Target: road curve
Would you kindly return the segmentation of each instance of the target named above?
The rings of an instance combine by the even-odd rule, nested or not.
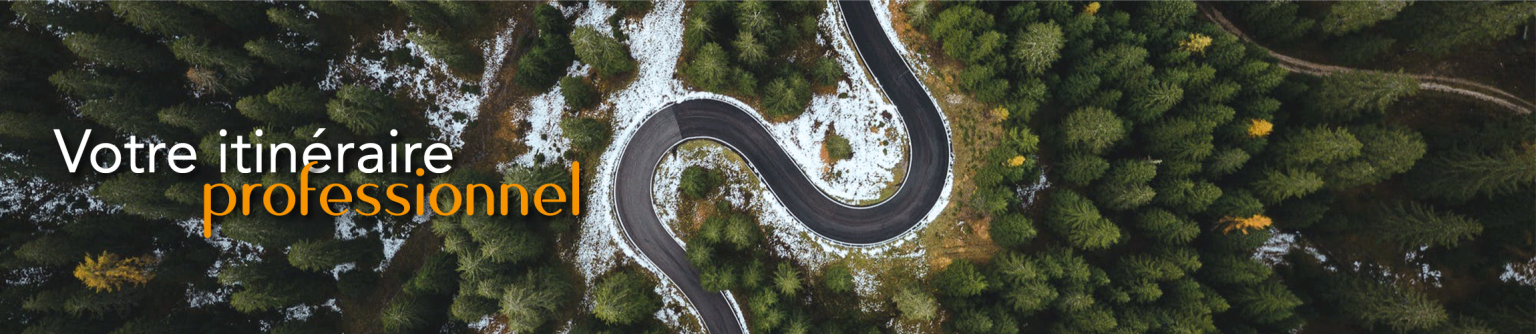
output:
[[[1515,95],[1491,86],[1463,79],[1417,74],[1406,74],[1418,82],[1421,89],[1461,95],[1500,106],[1520,114],[1529,114],[1536,108],[1536,104]],[[1199,7],[1205,17],[1226,31],[1254,44],[1275,58],[1280,66],[1288,71],[1316,76],[1325,76],[1340,72],[1359,71],[1380,72],[1372,70],[1358,69],[1315,63],[1284,55],[1259,45],[1256,41],[1246,35],[1235,25],[1225,18],[1219,10],[1207,4],[1203,4]]]
[[[852,206],[832,200],[815,187],[755,116],[726,102],[706,99],[690,100],[665,107],[645,121],[631,138],[619,162],[614,206],[626,239],[679,287],[700,315],[707,330],[712,333],[739,333],[744,330],[736,309],[721,292],[709,292],[701,286],[699,272],[686,260],[685,251],[671,236],[655,212],[651,191],[656,167],[661,158],[682,142],[699,139],[716,141],[729,147],[744,158],[786,208],[805,226],[824,237],[847,244],[871,244],[893,239],[910,230],[926,216],[938,201],[947,180],[950,161],[950,143],[942,115],[895,48],[885,36],[871,4],[867,2],[845,1],[839,4],[861,58],[903,118],[909,136],[909,168],[899,190],[885,201],[871,206]]]

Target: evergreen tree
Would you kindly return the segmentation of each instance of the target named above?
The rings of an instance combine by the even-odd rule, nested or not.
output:
[[[1283,138],[1276,148],[1275,155],[1284,163],[1292,165],[1304,165],[1316,163],[1330,164],[1359,156],[1362,145],[1353,134],[1342,128],[1333,128],[1322,126],[1302,129]]]
[[[707,43],[694,56],[692,62],[685,67],[684,73],[691,83],[706,91],[717,92],[723,92],[732,87],[730,80],[733,73],[725,52],[717,43]]]
[[[316,64],[313,57],[307,51],[280,41],[262,38],[245,42],[243,48],[253,56],[264,61],[269,65],[291,71],[310,69],[314,68]]]
[[[1148,233],[1151,238],[1167,243],[1181,244],[1191,242],[1200,234],[1201,230],[1198,224],[1166,210],[1158,208],[1152,208],[1140,211],[1136,220],[1138,228]]]
[[[683,171],[680,183],[680,188],[685,197],[695,199],[702,199],[715,190],[723,181],[723,177],[716,171],[697,166],[690,166]]]
[[[800,272],[788,263],[781,262],[775,271],[773,277],[773,282],[776,289],[785,296],[794,296],[801,288]]]
[[[854,277],[847,266],[839,264],[834,264],[827,267],[822,275],[822,285],[829,291],[835,293],[843,293],[853,291],[854,283]]]
[[[1362,144],[1361,153],[1359,157],[1328,170],[1328,183],[1330,187],[1341,189],[1381,182],[1397,174],[1407,172],[1425,153],[1426,145],[1418,132],[1407,128],[1397,127],[1364,126],[1349,129]]]
[[[1095,107],[1083,107],[1069,114],[1063,119],[1060,126],[1063,136],[1063,142],[1069,147],[1079,149],[1092,154],[1100,154],[1125,137],[1127,130],[1122,121],[1107,109]]]
[[[236,121],[232,113],[223,107],[214,105],[184,103],[179,105],[162,109],[157,114],[160,123],[187,129],[198,134],[212,133],[231,124]],[[201,203],[201,199],[188,204]]]
[[[1313,110],[1328,118],[1344,121],[1351,120],[1364,113],[1382,113],[1394,102],[1416,94],[1419,89],[1419,83],[1414,79],[1406,75],[1371,71],[1350,71],[1324,77],[1318,87],[1314,89],[1315,94]]]
[[[632,71],[635,66],[634,62],[631,58],[627,47],[611,37],[604,36],[590,27],[578,27],[571,33],[571,45],[576,55],[581,61],[592,65],[601,75],[612,76]]]
[[[1301,300],[1277,280],[1267,280],[1258,284],[1246,286],[1231,297],[1236,311],[1248,318],[1260,323],[1273,324],[1294,316],[1293,310],[1302,304]]]
[[[1356,2],[1340,2],[1328,7],[1328,12],[1319,22],[1318,28],[1325,33],[1336,35],[1341,35],[1367,28],[1379,22],[1393,18],[1404,8],[1411,4],[1410,2],[1388,1],[1360,1]]]
[[[1338,277],[1333,278],[1330,286],[1338,295],[1340,309],[1350,316],[1366,324],[1368,328],[1384,326],[1398,333],[1406,333],[1435,328],[1446,321],[1448,316],[1443,306],[1420,290],[1399,286],[1390,282],[1382,282],[1371,278],[1350,276],[1347,272]]]
[[[85,60],[105,66],[134,71],[154,71],[166,68],[169,63],[162,50],[130,40],[119,38],[87,33],[76,33],[62,38],[63,44],[76,55]]]
[[[396,126],[397,114],[396,101],[388,94],[358,85],[344,85],[337,90],[335,97],[325,104],[326,110],[330,119],[342,124],[354,133],[367,136],[379,135]]]
[[[1263,178],[1253,183],[1253,190],[1269,203],[1275,203],[1286,199],[1304,196],[1320,189],[1324,184],[1322,178],[1311,172],[1298,169],[1287,169],[1285,170],[1270,170],[1265,173]]]
[[[581,152],[589,154],[598,154],[603,145],[607,144],[611,136],[610,126],[605,122],[596,119],[581,117],[567,117],[562,119],[560,126],[564,135],[571,140],[572,147]]]
[[[1527,25],[1530,17],[1536,9],[1536,3],[1526,2],[1482,2],[1474,4],[1432,3],[1411,6],[1404,10],[1390,26],[1392,31],[1411,48],[1421,50],[1434,55],[1444,55],[1456,51],[1460,47],[1472,45],[1484,45],[1513,36],[1520,32],[1519,26]]]
[[[379,320],[385,332],[392,333],[412,333],[424,330],[427,325],[427,307],[421,297],[408,293],[396,294],[379,314]]]
[[[1050,67],[1060,56],[1059,52],[1065,44],[1065,39],[1059,26],[1052,22],[1043,22],[1029,25],[1022,34],[1018,34],[1014,41],[1014,46],[1011,55],[1013,59],[1021,64],[1027,74],[1040,74]]]
[[[214,75],[193,76],[196,71],[188,71],[188,79],[201,86],[231,86],[249,81],[254,78],[256,70],[255,61],[236,50],[215,46],[206,40],[188,37],[176,39],[170,46],[172,53],[179,59],[191,64],[200,71],[213,71]]]
[[[768,116],[773,117],[798,116],[809,104],[811,97],[810,85],[801,75],[796,73],[783,77],[776,78],[768,83],[765,88],[763,102]]]
[[[479,76],[484,70],[484,60],[482,55],[474,50],[448,38],[435,33],[415,32],[408,37],[411,42],[421,46],[429,55],[441,61],[456,72],[471,76]]]
[[[598,282],[594,288],[593,299],[593,315],[610,324],[620,325],[636,323],[650,316],[661,309],[661,300],[652,290],[649,283],[639,276],[626,271],[613,274]]]
[[[1469,240],[1482,233],[1483,225],[1471,218],[1451,212],[1438,211],[1431,207],[1417,202],[1397,202],[1399,203],[1377,205],[1373,210],[1375,218],[1371,229],[1375,234],[1408,248],[1428,246],[1456,247],[1462,240]]]
[[[902,318],[914,321],[928,321],[934,319],[937,315],[939,307],[935,298],[922,289],[917,287],[908,286],[901,288],[892,296],[892,300],[901,314]]]
[[[821,85],[834,85],[838,81],[843,79],[846,75],[841,65],[836,60],[829,58],[822,58],[815,61],[813,69],[811,71],[811,75],[816,84]]]
[[[1441,198],[1453,201],[1466,201],[1479,195],[1491,197],[1513,193],[1520,189],[1527,189],[1536,182],[1536,144],[1503,149],[1488,154],[1458,150],[1441,153],[1431,156],[1413,172],[1413,185],[1421,197]]]
[[[114,15],[142,31],[168,37],[191,35],[204,32],[208,24],[203,15],[194,9],[175,2],[117,2],[108,4]]]
[[[300,35],[314,39],[321,39],[326,36],[325,32],[320,23],[310,19],[308,12],[293,8],[287,8],[278,7],[268,9],[266,13],[267,19],[273,24],[286,30],[294,32]]]
[[[1071,190],[1059,190],[1053,193],[1052,202],[1047,213],[1047,224],[1053,231],[1062,236],[1075,248],[1082,249],[1097,249],[1106,248],[1116,243],[1121,238],[1121,232],[1115,224],[1102,216],[1092,202]]]
[[[737,57],[742,63],[755,68],[763,65],[768,59],[767,47],[755,37],[751,32],[745,31],[740,31],[732,43],[737,53]]]
[[[287,258],[290,264],[297,268],[304,270],[322,272],[329,272],[338,265],[351,261],[358,250],[346,246],[345,242],[337,240],[319,241],[306,240],[293,243],[288,250]]]
[[[1027,244],[1036,236],[1037,232],[1030,221],[1025,215],[1013,213],[1007,213],[997,217],[992,223],[989,230],[991,238],[997,244],[1004,247],[1014,248],[1021,247]]]
[[[457,288],[458,278],[454,255],[444,252],[430,255],[405,284],[404,293],[428,293],[442,295],[453,293]]]
[[[559,80],[562,95],[565,100],[565,104],[569,107],[576,110],[582,110],[592,108],[599,102],[601,97],[595,87],[581,78],[569,76],[567,76]]]
[[[1108,170],[1110,166],[1107,160],[1096,155],[1079,153],[1071,153],[1059,162],[1061,178],[1069,183],[1080,186],[1085,186],[1098,179]]]
[[[952,263],[938,274],[934,279],[939,291],[945,295],[955,297],[969,297],[978,295],[988,288],[987,278],[973,265],[969,261],[959,260]]]

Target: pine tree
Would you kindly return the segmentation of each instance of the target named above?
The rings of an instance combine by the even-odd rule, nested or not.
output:
[[[707,43],[694,56],[692,62],[685,68],[684,73],[691,83],[706,91],[717,92],[722,92],[732,87],[730,82],[732,71],[724,49],[714,43]]]
[[[374,90],[364,86],[354,85],[344,85],[337,90],[336,96],[325,104],[327,113],[331,119],[345,126],[354,133],[366,136],[373,136],[383,133],[397,125],[395,121],[397,109],[395,100],[388,94]]]
[[[179,4],[197,9],[211,15],[224,24],[243,32],[258,32],[266,27],[267,20],[264,14],[264,4],[241,2],[183,2]]]
[[[163,51],[144,44],[133,41],[112,37],[87,33],[75,33],[63,38],[63,43],[68,49],[81,58],[101,65],[135,71],[154,71],[164,69],[170,64]]]
[[[583,26],[575,29],[571,35],[571,45],[576,55],[581,61],[591,65],[601,74],[605,76],[614,76],[632,71],[635,65],[626,46],[611,37],[604,36],[592,28]]]
[[[1022,34],[1016,35],[1013,50],[1011,54],[1012,58],[1023,67],[1025,72],[1029,74],[1040,74],[1050,67],[1060,56],[1059,52],[1065,44],[1065,39],[1059,26],[1053,22],[1031,23]]]
[[[1089,200],[1070,190],[1057,190],[1052,197],[1052,203],[1047,212],[1047,224],[1053,231],[1062,236],[1075,248],[1082,249],[1102,249],[1114,244],[1121,238],[1121,233],[1118,227],[1100,214],[1098,210]]]
[[[567,76],[559,80],[562,95],[565,100],[565,104],[572,109],[577,110],[582,110],[594,107],[600,100],[600,96],[595,87],[581,78],[569,76]]]
[[[1149,86],[1144,90],[1133,92],[1130,98],[1130,108],[1128,114],[1132,120],[1143,123],[1153,121],[1182,101],[1184,94],[1183,88],[1173,82],[1159,82]]]
[[[1424,51],[1433,55],[1444,55],[1456,51],[1461,47],[1476,45],[1486,45],[1515,35],[1521,31],[1519,27],[1527,25],[1532,12],[1536,10],[1536,3],[1524,2],[1481,2],[1458,4],[1453,3],[1437,4],[1431,3],[1408,7],[1389,26],[1391,31],[1410,48]]]
[[[799,73],[794,73],[785,77],[776,78],[768,83],[765,87],[763,102],[768,116],[773,117],[798,116],[808,105],[811,98],[810,85]]]
[[[297,71],[315,68],[315,58],[306,51],[280,41],[261,38],[245,42],[243,48],[253,56],[260,59],[274,67],[290,71]]]
[[[344,241],[338,240],[317,241],[307,240],[293,243],[288,250],[287,259],[291,265],[302,270],[321,272],[329,272],[338,265],[352,261],[358,250],[347,247]]]
[[[564,135],[571,140],[572,147],[578,151],[589,154],[598,154],[600,149],[609,142],[611,135],[610,126],[605,122],[595,119],[583,117],[567,117],[562,119],[560,126]]]
[[[1367,327],[1384,326],[1398,333],[1406,333],[1435,328],[1446,321],[1448,317],[1445,307],[1420,290],[1399,286],[1391,282],[1382,282],[1371,278],[1354,276],[1346,273],[1342,273],[1332,279],[1330,286],[1338,295],[1339,309],[1354,318],[1364,323]]]
[[[422,331],[427,324],[427,307],[419,296],[408,293],[401,293],[392,298],[379,315],[379,320],[385,332],[392,333],[412,333]]]
[[[987,278],[972,264],[965,260],[957,260],[938,273],[934,279],[939,292],[947,296],[956,297],[969,297],[978,295],[988,288]]]
[[[1439,211],[1430,206],[1415,202],[1397,202],[1397,203],[1377,205],[1373,210],[1376,219],[1373,220],[1371,229],[1375,234],[1408,248],[1428,246],[1456,247],[1462,240],[1469,240],[1480,234],[1483,229],[1482,224],[1471,218],[1451,212]]]
[[[1021,247],[1027,244],[1036,236],[1037,232],[1031,222],[1025,215],[1013,213],[1006,213],[996,218],[992,223],[989,229],[991,238],[995,243],[1001,246],[1011,248]]]
[[[1279,281],[1271,279],[1254,285],[1245,286],[1230,298],[1236,310],[1245,317],[1258,323],[1267,324],[1273,324],[1294,316],[1294,309],[1302,304],[1302,301]]]
[[[1349,129],[1363,145],[1359,157],[1328,170],[1328,186],[1339,189],[1344,189],[1362,185],[1374,184],[1386,180],[1394,175],[1406,172],[1424,155],[1427,147],[1418,131],[1400,127],[1363,126]]]
[[[755,37],[751,32],[745,31],[740,31],[732,43],[737,53],[737,57],[742,63],[754,68],[761,66],[768,60],[768,56],[766,46]]]
[[[1253,184],[1253,190],[1269,203],[1276,203],[1286,199],[1304,196],[1320,189],[1324,184],[1323,179],[1312,172],[1299,169],[1287,169],[1285,170],[1270,170],[1265,172],[1264,177]]]
[[[1096,155],[1080,153],[1069,153],[1059,164],[1058,170],[1061,174],[1062,179],[1071,184],[1081,186],[1085,186],[1101,177],[1110,167],[1108,161]]]
[[[1201,232],[1200,227],[1195,223],[1166,210],[1158,208],[1152,208],[1139,212],[1136,221],[1138,228],[1147,232],[1150,237],[1166,243],[1180,244],[1192,242]]]
[[[1513,193],[1520,189],[1527,189],[1536,182],[1536,144],[1499,150],[1490,154],[1460,150],[1439,153],[1430,157],[1414,171],[1411,183],[1420,197],[1447,199],[1453,201],[1465,201],[1480,195],[1487,197],[1493,197]]]
[[[650,284],[639,276],[628,272],[620,272],[611,275],[598,282],[594,288],[593,299],[593,315],[598,318],[610,324],[619,325],[631,324],[641,321],[659,310],[662,306],[660,298],[650,288]]]
[[[79,112],[86,118],[116,130],[131,134],[143,136],[153,135],[162,132],[156,120],[154,107],[147,104],[144,99],[129,95],[117,95],[110,98],[87,100],[78,107]]]
[[[124,77],[102,73],[98,71],[88,71],[80,69],[68,69],[52,74],[48,79],[59,91],[80,99],[96,99],[107,98],[120,93],[134,93],[138,91],[134,89],[135,84],[133,80]]]
[[[540,269],[539,271],[531,272],[517,283],[507,287],[500,299],[501,312],[507,319],[507,329],[519,332],[529,332],[539,327],[549,320],[553,313],[559,310],[569,289],[561,279],[548,269]]]
[[[196,68],[204,70],[216,70],[221,83],[226,79],[229,84],[237,84],[246,82],[254,78],[256,72],[255,61],[236,50],[211,45],[207,40],[187,37],[177,39],[169,45],[172,53],[179,59],[191,64]]]
[[[306,12],[292,8],[279,8],[269,8],[266,13],[267,19],[274,25],[312,39],[321,39],[325,37],[325,32],[320,23],[310,19]]]
[[[892,301],[896,304],[897,308],[901,313],[903,319],[915,321],[928,321],[934,319],[937,315],[939,307],[936,299],[921,288],[911,286],[907,286],[899,289],[892,297]]]
[[[468,323],[478,321],[484,317],[493,313],[497,312],[497,308],[496,301],[488,298],[482,297],[462,290],[455,297],[450,307],[449,314],[456,320]]]
[[[197,134],[203,134],[215,132],[235,122],[233,113],[221,106],[189,103],[185,103],[162,109],[157,114],[160,123],[187,129]],[[194,203],[200,203],[200,200]]]
[[[142,31],[167,37],[192,35],[204,32],[208,24],[205,20],[203,15],[192,8],[173,2],[116,2],[109,5],[114,15]]]
[[[811,75],[816,84],[821,85],[833,85],[844,78],[846,74],[838,61],[830,58],[822,58],[815,61],[813,69],[811,71]]]
[[[775,271],[773,277],[773,282],[776,289],[781,293],[787,296],[794,296],[800,290],[801,286],[800,275],[798,270],[788,263],[781,262]]]
[[[854,278],[847,265],[838,264],[834,264],[827,267],[822,275],[822,285],[829,291],[835,293],[843,293],[853,291],[854,285]]]
[[[771,31],[776,20],[772,11],[768,8],[768,4],[762,1],[754,0],[749,0],[738,5],[736,9],[736,15],[737,26],[744,31],[755,33],[763,33]]]
[[[1095,107],[1084,107],[1067,115],[1060,124],[1063,137],[1063,142],[1070,147],[1094,154],[1100,154],[1125,137],[1127,132],[1122,121],[1107,109]]]
[[[485,61],[480,53],[448,38],[435,33],[415,32],[407,37],[411,42],[421,46],[429,55],[441,61],[454,71],[469,76],[480,76],[484,70]]]
[[[1324,126],[1302,129],[1285,137],[1276,146],[1275,155],[1279,157],[1281,162],[1291,165],[1304,165],[1316,163],[1328,164],[1352,158],[1359,156],[1362,146],[1353,134],[1342,128],[1332,128]]]
[[[1416,94],[1419,89],[1419,83],[1408,75],[1382,72],[1364,71],[1351,71],[1324,77],[1318,87],[1313,89],[1315,93],[1313,110],[1331,119],[1342,121],[1351,120],[1365,113],[1382,113],[1394,102]]]

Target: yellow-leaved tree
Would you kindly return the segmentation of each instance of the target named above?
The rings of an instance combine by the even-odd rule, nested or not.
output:
[[[1263,137],[1269,135],[1273,129],[1273,124],[1267,120],[1259,119],[1251,119],[1249,129],[1248,127],[1247,134],[1251,137]]]
[[[1238,230],[1246,235],[1250,229],[1255,230],[1268,228],[1272,223],[1272,219],[1261,214],[1257,214],[1250,217],[1225,217],[1222,221],[1225,226],[1223,229],[1224,234],[1229,233],[1234,230]]]
[[[89,287],[97,291],[114,291],[126,284],[143,285],[155,276],[150,270],[157,262],[157,258],[147,255],[135,257],[124,257],[105,251],[94,259],[89,255],[74,269],[74,276]]]
[[[1187,40],[1179,42],[1180,49],[1193,53],[1203,53],[1204,50],[1212,44],[1213,40],[1211,37],[1201,34],[1193,33],[1189,35]]]
[[[1097,13],[1101,6],[1100,2],[1092,2],[1084,7],[1083,13],[1086,15],[1092,16]]]

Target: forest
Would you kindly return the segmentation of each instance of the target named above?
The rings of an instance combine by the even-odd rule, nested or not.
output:
[[[909,0],[890,5],[892,23],[915,33],[899,37],[940,71],[924,83],[954,85],[976,106],[956,112],[1000,127],[1003,140],[987,143],[962,200],[949,205],[979,213],[995,252],[934,267],[910,281],[889,283],[871,311],[852,266],[837,262],[814,268],[775,251],[756,211],[724,201],[725,171],[696,167],[684,169],[676,194],[703,218],[685,237],[687,257],[706,289],[734,294],[752,333],[1531,333],[1536,324],[1536,115],[1440,90],[1417,74],[1466,79],[1533,100],[1536,2],[1014,2]],[[513,97],[558,90],[564,112],[555,121],[570,149],[527,166],[479,161],[496,155],[469,143],[449,173],[310,174],[309,184],[567,184],[573,177],[568,161],[582,161],[583,181],[616,138],[605,98],[637,75],[638,57],[618,21],[648,15],[656,4],[644,1],[604,2],[616,10],[600,28],[575,23],[570,11],[599,3],[363,2],[12,2],[0,10],[0,181],[20,195],[0,195],[16,207],[0,212],[0,333],[476,333],[491,323],[510,333],[659,333],[683,330],[665,319],[664,278],[629,260],[588,282],[567,256],[583,225],[573,217],[456,215],[409,217],[231,215],[216,219],[218,243],[201,238],[201,184],[298,184],[297,172],[217,173],[217,146],[240,134],[269,143],[424,144],[442,135],[422,111],[442,108],[390,84],[333,72],[335,65],[353,58],[414,70],[442,64],[452,77],[473,79],[457,91],[481,93],[480,79],[506,77]],[[759,109],[770,122],[793,119],[850,75],[828,54],[817,19],[838,5],[824,2],[688,2],[675,76],[692,89],[730,96]],[[69,173],[59,166],[52,128],[75,134],[93,129],[88,146],[136,137],[158,143],[197,143],[196,173]],[[520,22],[504,69],[489,68],[482,49],[506,21]],[[1291,71],[1277,53],[1340,67],[1320,74]],[[846,139],[831,134],[825,151],[834,162],[855,155]],[[403,31],[411,47],[377,48],[385,31]],[[1049,185],[1029,201],[1022,193],[1043,178]],[[352,210],[377,211],[358,201]],[[232,198],[208,199],[221,208]]]

